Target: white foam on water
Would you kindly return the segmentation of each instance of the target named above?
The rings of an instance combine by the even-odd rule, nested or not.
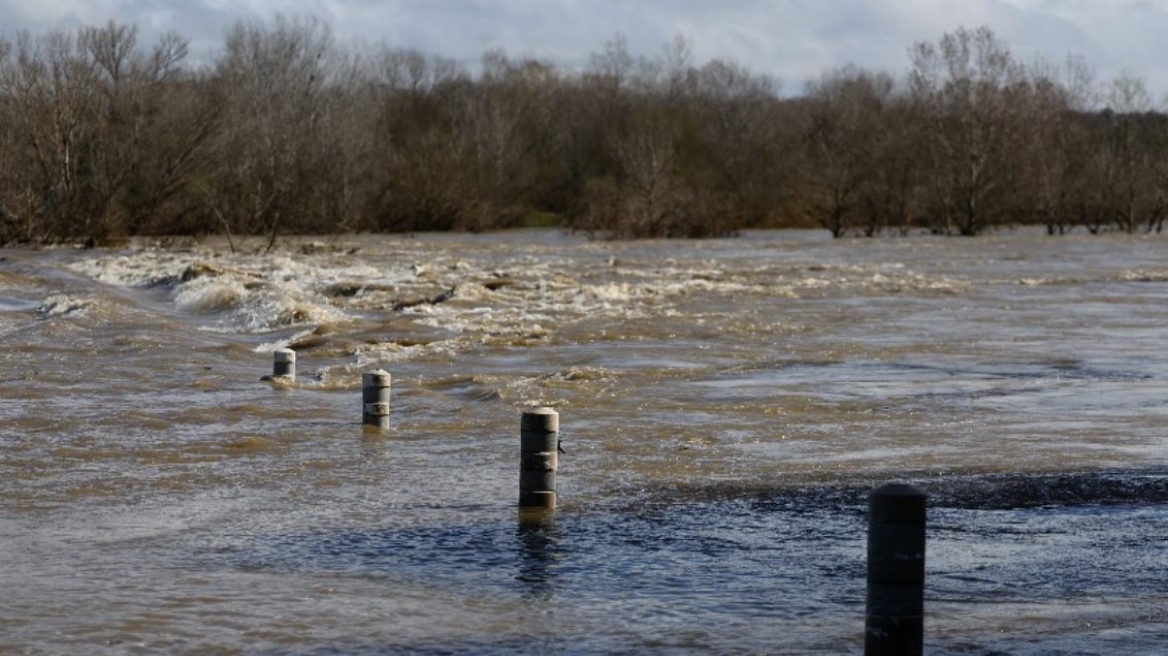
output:
[[[39,309],[42,314],[48,317],[58,317],[66,315],[83,316],[92,305],[92,301],[88,299],[79,299],[63,294],[55,294],[46,298],[41,304]]]
[[[201,313],[206,313],[226,311],[239,306],[249,294],[243,282],[235,278],[203,277],[178,286],[174,295],[174,301],[179,307]]]
[[[226,255],[209,252],[168,253],[146,250],[127,255],[107,256],[79,261],[72,265],[72,269],[101,282],[122,287],[169,286],[171,301],[179,308],[189,312],[214,316],[215,320],[203,329],[225,333],[261,333],[292,326],[317,324],[341,320],[347,315],[316,290],[318,286],[354,273],[346,268],[322,271],[286,256]],[[366,274],[373,270],[364,265],[353,269]]]
[[[70,264],[68,268],[100,282],[121,287],[138,287],[159,284],[170,279],[177,279],[185,269],[196,261],[193,254],[148,250],[126,255],[109,255],[79,260]]]
[[[211,329],[227,332],[260,333],[283,328],[306,325],[313,325],[338,321],[346,317],[343,312],[327,304],[327,300],[294,286],[272,285],[249,291],[232,310]]]
[[[374,344],[363,346],[355,351],[355,366],[359,369],[374,365],[404,361],[423,357],[446,356],[455,354],[459,349],[459,342],[453,339],[413,345],[403,345],[392,342]]]
[[[356,357],[364,362],[392,361],[459,351],[485,342],[542,339],[582,321],[640,321],[684,316],[682,305],[703,299],[739,299],[748,306],[752,298],[799,298],[850,292],[884,294],[917,291],[952,292],[962,284],[942,278],[922,275],[899,263],[864,264],[807,262],[794,264],[673,257],[641,267],[633,256],[612,260],[592,254],[593,244],[577,244],[562,248],[536,247],[501,261],[489,243],[473,254],[452,252],[444,243],[379,237],[352,249],[321,248],[269,254],[225,253],[206,249],[172,252],[148,249],[126,254],[90,256],[73,264],[72,269],[104,283],[124,287],[164,287],[175,307],[203,319],[202,330],[231,334],[261,334],[277,330],[339,323],[359,318],[400,317],[427,329],[438,329],[452,337],[421,346],[377,345],[359,347]],[[286,339],[270,348],[286,346]]]
[[[252,350],[256,353],[271,353],[279,349],[288,348],[289,345],[299,340],[309,336],[313,333],[313,329],[305,329],[285,338],[269,342],[265,342],[258,345]]]

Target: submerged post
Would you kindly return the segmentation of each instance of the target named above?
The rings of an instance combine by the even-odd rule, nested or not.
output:
[[[391,382],[391,374],[383,370],[378,370],[374,372],[362,374],[363,390],[363,409],[362,418],[363,424],[377,427],[383,430],[388,429],[389,425]]]
[[[519,508],[543,509],[550,510],[556,507],[556,471],[558,467],[559,425],[559,413],[552,408],[542,407],[524,411],[521,418],[521,442],[519,492]]]
[[[869,507],[865,656],[913,656],[923,654],[923,638],[926,495],[913,486],[905,484],[886,484],[871,493]]]
[[[286,348],[282,348],[273,351],[273,377],[282,377],[291,379],[295,379],[296,375],[296,351]]]

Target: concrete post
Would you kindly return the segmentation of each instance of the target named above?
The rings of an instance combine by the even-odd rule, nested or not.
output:
[[[283,348],[274,351],[273,354],[274,361],[273,366],[273,378],[278,377],[282,377],[294,380],[296,376],[296,353],[293,349]]]
[[[519,506],[523,508],[554,509],[556,505],[556,472],[558,468],[559,418],[558,412],[550,408],[543,407],[524,411],[521,418],[521,441],[519,491]]]
[[[363,389],[362,393],[363,403],[362,422],[366,425],[375,426],[383,431],[389,428],[390,410],[391,374],[383,370],[378,370],[374,372],[362,374]]]
[[[887,484],[875,490],[870,496],[869,515],[865,656],[915,656],[923,653],[923,639],[926,495],[915,487],[905,484]]]

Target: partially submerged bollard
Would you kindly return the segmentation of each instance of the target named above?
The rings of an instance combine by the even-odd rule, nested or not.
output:
[[[288,378],[294,380],[296,376],[296,353],[293,349],[284,348],[273,351],[273,378],[278,377]]]
[[[559,427],[559,413],[552,408],[543,407],[524,411],[521,418],[521,445],[519,487],[519,505],[521,509],[534,509],[553,510],[556,505],[556,471],[558,467]]]
[[[886,484],[870,495],[869,517],[865,656],[915,656],[923,653],[923,606],[925,551],[926,495],[913,486],[905,484]]]
[[[362,374],[363,390],[362,394],[363,402],[362,420],[363,424],[377,427],[382,430],[389,429],[391,381],[391,374],[383,370],[378,370],[374,372]]]

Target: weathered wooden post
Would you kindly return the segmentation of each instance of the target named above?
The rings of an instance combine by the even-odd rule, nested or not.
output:
[[[521,418],[521,445],[519,487],[519,508],[552,510],[556,505],[556,473],[558,466],[559,428],[559,413],[552,408],[543,407],[524,411]]]
[[[293,349],[282,348],[273,351],[273,378],[281,377],[294,380],[296,376],[296,353]]]
[[[913,486],[905,484],[887,484],[873,491],[870,497],[869,516],[865,656],[915,656],[923,653],[924,577],[925,555],[926,495]]]
[[[365,425],[375,426],[382,430],[389,429],[391,381],[391,373],[381,370],[362,374],[363,389],[362,391],[363,405],[362,420]]]

